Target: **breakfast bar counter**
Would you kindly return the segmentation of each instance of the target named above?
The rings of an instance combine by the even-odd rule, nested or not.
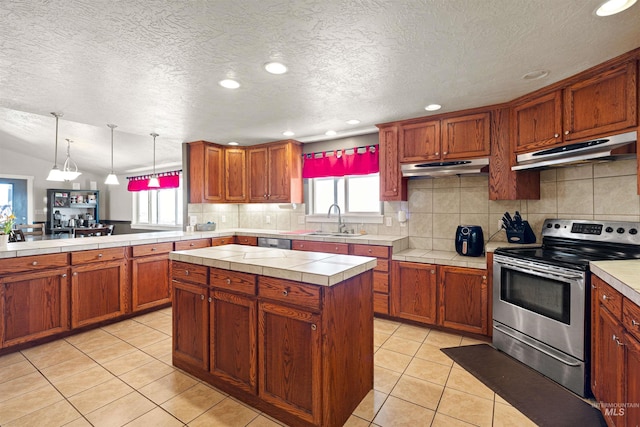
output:
[[[170,252],[173,296],[173,363],[178,367],[291,426],[342,426],[359,403],[373,387],[373,269],[376,264],[376,258],[236,245]]]

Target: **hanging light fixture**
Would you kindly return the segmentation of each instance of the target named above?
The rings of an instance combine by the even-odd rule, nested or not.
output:
[[[154,132],[150,134],[153,138],[153,173],[148,182],[148,187],[151,188],[159,188],[160,186],[158,178],[156,174],[155,168],[156,162],[156,137],[160,135]]]
[[[76,163],[71,159],[70,154],[70,145],[73,141],[67,138],[67,156],[63,168],[62,173],[65,181],[72,181],[82,174],[78,172],[78,168]]]
[[[111,171],[109,175],[107,177],[105,181],[105,184],[110,185],[119,185],[119,181],[117,177],[114,172],[113,161],[114,156],[113,153],[113,149],[114,145],[113,141],[113,137],[114,129],[118,126],[114,124],[107,124],[107,125],[111,130]]]
[[[54,116],[56,120],[55,141],[55,145],[54,164],[47,177],[46,180],[51,181],[64,181],[65,179],[63,172],[59,168],[57,164],[58,140],[58,125],[59,117],[62,117],[64,115],[61,113],[51,112],[50,114]]]

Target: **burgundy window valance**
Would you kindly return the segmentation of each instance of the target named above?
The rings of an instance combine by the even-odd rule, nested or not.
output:
[[[133,192],[152,190],[157,190],[174,188],[178,188],[180,184],[180,175],[183,170],[178,170],[174,171],[157,173],[158,179],[160,184],[159,188],[148,188],[148,182],[152,175],[153,174],[139,176],[127,177],[128,181],[128,191]]]
[[[350,175],[366,175],[379,172],[379,152],[378,145],[315,153],[303,154],[303,178],[311,178],[336,177]]]

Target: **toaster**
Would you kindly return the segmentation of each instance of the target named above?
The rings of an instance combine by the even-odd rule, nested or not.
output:
[[[484,252],[484,239],[481,226],[475,225],[459,225],[456,230],[455,247],[457,253],[464,256],[482,256]]]

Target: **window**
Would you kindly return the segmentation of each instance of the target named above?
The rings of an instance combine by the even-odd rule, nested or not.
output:
[[[381,204],[379,194],[379,173],[375,174],[352,176],[320,178],[309,179],[308,186],[309,187],[307,203],[310,205],[309,210],[309,214],[322,214],[326,215],[329,208],[333,203],[338,204],[341,208],[343,214],[381,214]]]
[[[183,221],[182,194],[182,175],[180,175],[180,185],[178,188],[155,190],[141,191],[133,192],[133,207],[134,211],[133,216],[135,225],[181,226]]]

